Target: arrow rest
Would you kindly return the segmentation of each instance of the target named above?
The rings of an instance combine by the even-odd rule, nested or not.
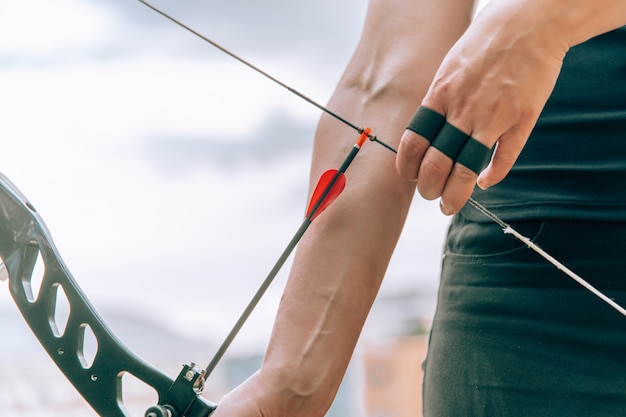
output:
[[[145,417],[203,417],[208,416],[216,409],[215,405],[203,402],[200,396],[203,390],[205,382],[205,370],[198,370],[193,362],[189,365],[185,365],[170,388],[160,400],[158,405],[149,408],[145,413]]]

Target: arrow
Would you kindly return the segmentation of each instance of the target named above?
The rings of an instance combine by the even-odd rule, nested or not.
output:
[[[203,372],[203,376],[205,380],[213,371],[259,302],[310,225],[344,190],[346,182],[345,173],[366,140],[370,137],[371,129],[367,128],[362,130],[359,138],[343,162],[339,169],[331,169],[324,172],[317,183],[308,206],[305,219],[253,297],[207,366]]]
[[[331,169],[322,174],[314,190],[306,212],[306,216],[302,224],[279,258],[276,263],[247,306],[232,329],[229,333],[204,371],[203,379],[209,376],[223,356],[280,270],[314,219],[322,213],[341,193],[345,187],[345,172],[364,143],[368,139],[388,147],[371,133],[371,129],[359,127],[293,88],[285,84],[261,69],[159,9],[144,0],[138,0],[143,4],[196,36],[275,83],[308,102],[329,115],[355,130],[361,135],[338,170]]]

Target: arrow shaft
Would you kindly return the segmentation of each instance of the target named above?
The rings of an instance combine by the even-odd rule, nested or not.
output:
[[[294,235],[248,304],[231,330],[222,343],[205,369],[204,376],[205,380],[210,375],[224,355],[264,295],[271,284],[274,280],[316,216],[324,201],[335,186],[340,177],[342,177],[356,156],[364,142],[369,136],[371,130],[368,128],[363,130],[359,138],[344,160],[339,169],[332,178],[325,186],[324,190],[317,199],[313,206],[299,228]]]
[[[208,365],[205,369],[205,378],[210,375],[224,355],[263,296],[280,271],[298,243],[312,222],[309,218],[305,218],[301,225],[270,271],[267,276],[250,301],[229,333],[220,346]]]

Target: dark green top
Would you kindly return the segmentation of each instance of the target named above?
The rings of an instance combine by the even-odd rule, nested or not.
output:
[[[573,47],[567,54],[557,83],[526,146],[512,170],[504,181],[486,191],[476,190],[474,197],[507,221],[535,218],[564,218],[596,220],[626,221],[626,26]],[[476,221],[489,221],[485,217],[467,205],[462,213]]]

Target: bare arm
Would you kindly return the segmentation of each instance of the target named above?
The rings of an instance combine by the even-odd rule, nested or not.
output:
[[[490,165],[478,176],[462,165],[457,164],[436,149],[429,147],[426,139],[407,131],[402,138],[397,161],[398,172],[406,178],[417,179],[419,194],[428,199],[441,198],[441,209],[446,214],[453,214],[463,206],[471,194],[475,184],[485,188],[500,182],[509,171],[523,148],[556,82],[563,60],[569,48],[596,36],[626,24],[626,1],[619,0],[492,0],[478,16],[464,35],[445,58],[422,104],[446,116],[447,121],[490,148],[497,145]]]
[[[366,143],[347,173],[347,188],[338,200],[315,221],[300,244],[281,304],[262,369],[241,387],[223,400],[215,416],[320,416],[325,414],[336,393],[403,226],[414,191],[414,185],[398,177],[394,167],[394,156],[375,144]],[[423,97],[443,57],[470,22],[473,6],[472,0],[417,0],[372,0],[361,41],[329,104],[330,108],[357,124],[371,127],[380,138],[395,146],[412,113]],[[314,182],[324,170],[339,165],[356,139],[355,133],[329,118],[322,117],[316,133],[311,176]]]

